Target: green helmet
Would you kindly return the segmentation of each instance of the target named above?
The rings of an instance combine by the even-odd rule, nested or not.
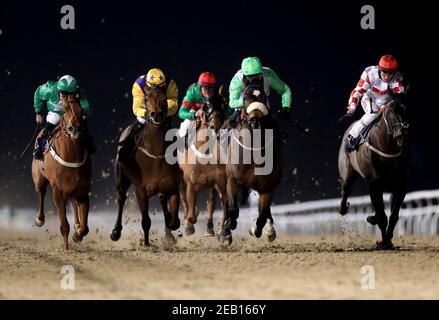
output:
[[[241,67],[242,71],[245,76],[257,74],[262,73],[262,65],[258,57],[248,57],[244,59],[243,59]]]
[[[57,84],[57,89],[58,91],[62,91],[70,93],[74,93],[77,92],[78,88],[78,85],[76,79],[69,75],[63,75],[59,80]]]

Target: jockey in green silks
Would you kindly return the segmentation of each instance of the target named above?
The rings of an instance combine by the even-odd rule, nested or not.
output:
[[[234,114],[228,119],[228,122],[236,123],[241,111],[241,109],[244,105],[243,97],[246,87],[251,86],[261,86],[268,98],[270,93],[270,89],[274,89],[277,93],[281,95],[282,101],[282,107],[279,111],[280,116],[282,119],[289,120],[291,116],[290,115],[292,100],[292,94],[289,86],[283,82],[273,70],[267,67],[263,67],[258,57],[248,57],[242,60],[241,69],[236,72],[230,83],[229,90],[229,103],[231,108],[235,110]],[[279,126],[272,116],[272,112],[269,112],[269,116],[273,121],[274,128]],[[266,106],[270,111],[270,105]]]
[[[80,104],[86,115],[90,114],[90,105],[82,90],[78,85],[76,79],[69,75],[64,75],[57,81],[50,81],[38,87],[34,95],[34,108],[36,115],[36,121],[38,125],[42,125],[45,121],[43,116],[47,109],[46,123],[45,123],[42,135],[38,138],[37,145],[33,152],[34,159],[43,160],[43,154],[45,146],[53,130],[60,122],[64,113],[63,106],[60,97],[70,95],[79,94]],[[86,131],[87,146],[89,153],[95,153],[95,147],[92,139]]]

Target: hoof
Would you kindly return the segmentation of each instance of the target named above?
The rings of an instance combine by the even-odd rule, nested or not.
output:
[[[78,235],[75,231],[72,236],[72,240],[76,243],[80,243],[83,239],[83,237],[79,235]]]
[[[250,235],[256,237],[256,238],[260,238],[262,234],[262,231],[260,231],[258,232],[256,225],[252,225],[254,226],[250,227],[248,231]]]
[[[169,226],[169,230],[170,229],[173,231],[175,231],[180,228],[180,219],[178,218],[176,219],[171,224],[170,222],[168,228]]]
[[[275,230],[273,229],[274,230],[270,233],[265,233],[265,232],[263,233],[267,236],[267,240],[270,242],[271,242],[275,240],[277,235]]]
[[[170,247],[176,244],[177,243],[177,239],[172,235],[166,235],[160,240],[162,240],[162,244],[166,247]]]
[[[116,241],[118,241],[120,239],[121,235],[121,231],[114,229],[113,229],[112,233],[110,235],[111,240]]]
[[[366,221],[372,225],[376,225],[378,222],[375,216],[373,215],[369,216],[368,216],[366,220],[368,220]]]
[[[186,236],[189,236],[194,234],[195,233],[195,229],[194,224],[190,223],[191,222],[186,222],[185,225],[185,232]]]
[[[221,246],[227,247],[231,245],[233,241],[232,235],[230,234],[225,236],[224,235],[220,236],[220,242]]]
[[[37,227],[41,227],[45,224],[45,220],[43,220],[45,219],[41,220],[36,217],[35,220],[35,224]]]
[[[377,241],[376,244],[376,250],[395,250],[395,248],[392,242],[390,241]]]
[[[268,241],[271,242],[275,240],[276,238],[276,232],[273,226],[272,222],[267,221],[267,222],[263,229],[263,233],[267,238]]]
[[[171,245],[173,245],[177,243],[177,239],[175,237],[172,233],[170,228],[166,228],[165,226],[165,235],[162,239],[162,241],[166,246],[166,244]]]
[[[338,209],[339,212],[342,216],[347,214],[349,206],[349,202],[348,201],[345,205],[339,204]]]
[[[215,234],[214,229],[208,229],[206,233],[203,235],[206,237],[215,237]]]

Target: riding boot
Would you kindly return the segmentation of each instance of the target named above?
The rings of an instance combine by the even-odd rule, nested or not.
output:
[[[42,135],[37,140],[37,144],[33,152],[33,157],[38,160],[43,160],[44,156],[44,151],[47,141],[52,133],[53,129],[57,126],[46,121],[46,123],[44,127]]]
[[[348,135],[348,141],[346,145],[346,150],[348,153],[358,149],[358,144],[361,139],[361,136],[360,136],[356,138],[351,135]]]
[[[145,127],[145,124],[143,124],[138,121],[137,122],[133,124],[131,129],[128,135],[123,141],[119,142],[119,144],[121,147],[119,151],[119,159],[122,161],[126,161],[130,159],[134,153],[134,152],[136,148],[136,137],[139,132]]]

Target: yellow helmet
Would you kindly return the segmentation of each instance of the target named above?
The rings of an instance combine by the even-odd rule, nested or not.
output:
[[[148,86],[151,87],[161,86],[165,85],[165,80],[166,82],[165,76],[162,70],[157,68],[154,68],[149,70],[146,77],[147,83]]]

